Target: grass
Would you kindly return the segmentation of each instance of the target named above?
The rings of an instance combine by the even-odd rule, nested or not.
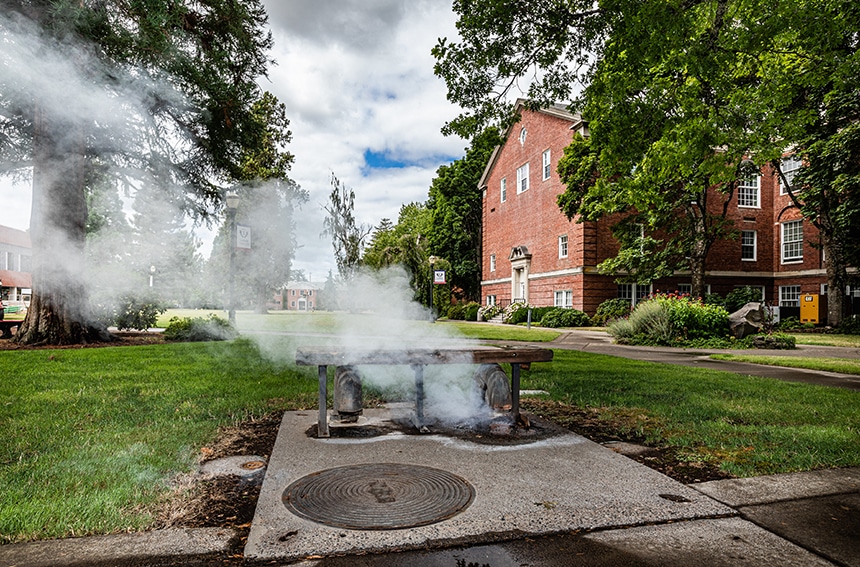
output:
[[[860,348],[860,335],[828,334],[830,333],[789,333],[795,338],[798,345],[803,344],[821,346],[832,346],[856,348]]]
[[[603,416],[627,422],[631,431],[653,441],[679,447],[689,460],[718,462],[725,471],[740,477],[823,468],[860,466],[860,394],[853,391],[693,368],[656,364],[572,351],[556,351],[554,363],[533,365],[523,382],[523,388],[547,390],[555,400],[582,407],[597,408]]]
[[[785,356],[751,355],[713,354],[709,358],[774,366],[779,366],[849,374],[860,375],[860,359],[832,358],[817,358]]]
[[[144,529],[153,525],[153,507],[168,494],[171,478],[194,469],[201,449],[215,438],[218,427],[277,409],[316,408],[316,369],[293,367],[293,349],[298,343],[330,341],[330,337],[245,334],[266,341],[255,347],[247,338],[228,343],[202,343],[80,349],[0,351],[0,430],[5,434],[0,456],[0,541],[7,542]],[[595,408],[604,417],[623,420],[630,430],[656,442],[677,446],[690,461],[713,461],[737,476],[860,465],[860,394],[851,391],[668,365],[660,365],[595,354],[558,350],[552,363],[535,364],[523,374],[523,388],[547,390],[553,399],[582,407]],[[340,322],[326,314],[278,314],[259,318],[240,312],[239,328],[271,326],[280,330],[332,328],[363,323],[392,325],[379,331],[386,342],[401,329],[394,323],[348,315]],[[487,332],[523,333],[532,341],[536,330],[457,323],[431,323],[409,322],[423,333],[444,333],[463,327],[480,335]],[[320,326],[307,324],[320,315]]]
[[[562,334],[555,330],[536,328],[528,329],[521,326],[480,324],[469,322],[443,320],[435,322],[412,320],[395,320],[364,314],[335,313],[320,311],[315,312],[273,311],[265,315],[242,311],[236,313],[236,325],[242,332],[270,332],[340,334],[358,331],[362,334],[393,337],[420,337],[467,338],[483,340],[502,340],[540,342],[550,342]],[[224,311],[212,310],[177,310],[168,310],[158,318],[158,326],[166,327],[171,317],[206,317],[211,313],[224,318],[228,317]]]
[[[316,407],[316,372],[266,361],[248,341],[228,343],[205,343],[83,349],[0,351],[4,380],[0,381],[0,431],[5,432],[0,456],[0,541],[85,535],[139,529],[153,523],[149,508],[166,493],[168,480],[176,474],[193,470],[200,447],[213,440],[218,427],[271,411],[275,407]]]

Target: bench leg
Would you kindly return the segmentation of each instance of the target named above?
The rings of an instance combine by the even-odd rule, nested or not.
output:
[[[515,421],[515,423],[519,421],[520,415],[520,364],[515,363],[511,365],[511,383],[512,415]]]
[[[318,438],[328,438],[330,435],[327,418],[327,365],[318,365],[319,392],[319,404],[318,427]]]

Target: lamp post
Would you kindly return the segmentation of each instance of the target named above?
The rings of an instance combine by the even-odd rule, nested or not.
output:
[[[230,324],[235,326],[235,271],[236,239],[236,213],[239,202],[239,196],[235,191],[231,191],[226,194],[226,205],[228,217],[230,235],[229,244],[229,254],[228,319]]]
[[[153,265],[150,266],[149,287],[151,288],[153,287],[154,277],[154,275],[156,271],[156,267]]]
[[[435,274],[435,264],[438,258],[432,255],[429,257],[430,271],[430,322],[435,322],[434,305],[434,296]]]

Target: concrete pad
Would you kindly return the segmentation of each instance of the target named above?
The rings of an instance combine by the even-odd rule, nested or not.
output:
[[[619,567],[661,567],[701,565],[711,567],[773,567],[802,567],[829,566],[833,564],[738,517],[691,521],[580,534],[566,534],[465,548],[315,559],[297,563],[295,567],[411,567],[418,564],[424,567],[450,567],[454,565],[491,565],[495,567]]]
[[[517,445],[486,445],[440,435],[405,435],[399,432],[365,439],[316,439],[305,434],[317,421],[314,412],[287,412],[270,459],[245,551],[246,560],[293,560],[311,557],[484,543],[576,530],[593,530],[736,514],[733,510],[680,483],[569,431],[543,440]],[[295,480],[329,468],[366,463],[401,463],[439,468],[462,477],[474,487],[476,495],[472,505],[451,519],[420,527],[379,531],[338,529],[297,517],[288,511],[282,500],[283,491]],[[369,420],[389,420],[389,410],[364,410]]]
[[[712,481],[692,485],[700,492],[728,505],[734,507],[751,505],[853,492],[860,492],[860,468],[846,468],[842,469],[830,469],[747,478]]]
[[[42,541],[4,546],[0,546],[0,565],[15,567],[37,567],[109,565],[135,565],[144,564],[148,561],[181,558],[186,561],[192,558],[223,553],[229,549],[230,541],[238,535],[234,530],[221,528],[200,528],[196,529],[171,529],[148,532]]]
[[[738,509],[744,517],[782,537],[826,557],[839,564],[854,567],[860,567],[860,492],[844,494],[745,507]]]

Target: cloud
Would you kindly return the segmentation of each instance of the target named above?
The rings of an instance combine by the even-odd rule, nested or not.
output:
[[[291,177],[311,194],[308,203],[303,206],[298,234],[301,245],[293,267],[312,274],[315,281],[322,281],[330,268],[336,272],[329,239],[320,239],[324,214],[321,207],[329,200],[331,172],[356,192],[356,219],[360,224],[377,225],[382,218],[396,219],[402,204],[426,201],[429,187],[438,167],[462,156],[467,143],[457,138],[441,136],[440,128],[460,111],[447,101],[445,83],[433,74],[434,60],[430,52],[440,37],[455,37],[455,19],[449,0],[341,0],[337,2],[264,0],[276,46],[271,54],[277,63],[260,85],[275,94],[286,106],[294,138],[288,149],[296,156]],[[29,194],[0,179],[0,224],[23,228],[20,220],[25,214],[29,220]],[[383,156],[388,162],[386,168],[368,161],[368,156]],[[211,246],[211,236],[200,230],[205,248]]]

